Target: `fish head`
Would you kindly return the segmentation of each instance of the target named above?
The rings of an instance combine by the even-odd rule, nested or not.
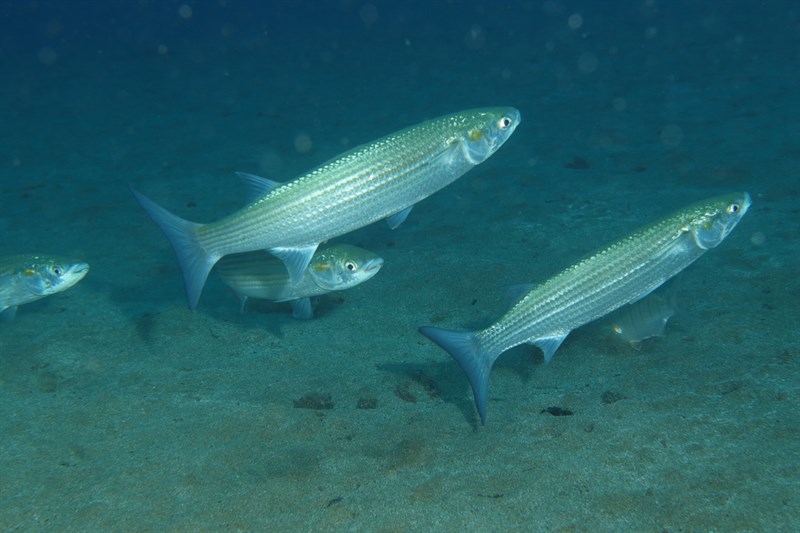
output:
[[[692,216],[687,228],[691,233],[697,246],[705,250],[715,247],[725,239],[746,213],[751,203],[750,195],[746,192],[738,192],[710,199],[698,205]]]
[[[327,291],[334,291],[347,289],[366,281],[374,276],[379,271],[383,264],[383,259],[372,252],[355,246],[339,244],[327,248],[316,253],[312,259],[307,271],[316,284]]]
[[[521,121],[521,115],[517,109],[509,107],[475,109],[463,112],[458,115],[460,121],[458,129],[460,135],[459,140],[465,158],[473,165],[480,164],[497,151],[511,135]]]
[[[26,285],[29,291],[40,296],[46,296],[63,291],[75,285],[88,273],[90,267],[87,263],[51,256],[34,256],[20,269],[20,277]]]

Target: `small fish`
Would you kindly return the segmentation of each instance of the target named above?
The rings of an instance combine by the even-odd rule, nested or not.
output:
[[[29,254],[25,255],[6,256],[0,257],[0,320],[7,321],[13,319],[19,306],[68,289],[80,281],[89,272],[89,264],[49,255]]]
[[[289,302],[293,309],[293,317],[307,319],[314,318],[311,297],[335,291],[348,289],[368,280],[378,273],[384,262],[382,258],[370,251],[346,244],[339,244],[317,250],[303,276],[297,284],[292,285],[284,265],[275,257],[264,251],[259,251],[227,255],[220,260],[215,267],[222,280],[236,292],[240,299],[243,310],[248,297],[271,300],[278,302]]]
[[[495,153],[511,135],[521,120],[519,111],[509,106],[468,110],[426,121],[351,150],[286,184],[243,176],[258,197],[247,206],[216,222],[205,224],[190,222],[171,214],[140,193],[130,188],[135,198],[166,235],[176,254],[183,274],[189,307],[195,308],[210,270],[221,257],[230,254],[265,249],[285,262],[292,284],[299,282],[320,243],[383,219],[394,229],[404,221],[415,204],[448,185]]]
[[[612,327],[613,331],[623,340],[636,350],[640,350],[642,341],[649,338],[664,336],[667,323],[676,311],[675,292],[671,290],[667,296],[656,293],[653,293],[638,301],[624,306],[615,312]]]
[[[560,345],[572,330],[607,314],[624,305],[641,299],[687,267],[711,248],[720,244],[746,213],[751,203],[749,194],[742,192],[713,198],[691,205],[644,228],[598,251],[542,284],[532,288],[500,319],[482,331],[460,332],[424,326],[418,331],[444,349],[458,362],[469,378],[482,424],[486,423],[489,377],[494,362],[503,352],[523,343],[536,344],[544,353],[545,362],[549,362]]]

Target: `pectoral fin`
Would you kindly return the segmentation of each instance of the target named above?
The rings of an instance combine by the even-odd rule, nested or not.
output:
[[[313,307],[310,298],[306,297],[288,301],[293,309],[293,317],[299,319],[313,319]]]
[[[242,293],[236,292],[238,293],[236,293],[239,299],[240,305],[240,313],[243,313],[245,308],[246,303],[249,297]]]
[[[412,205],[392,215],[386,219],[387,223],[391,229],[395,229],[405,221],[414,206]]]
[[[15,318],[17,310],[17,306],[10,306],[0,311],[0,322],[7,322],[12,320]]]
[[[305,272],[319,243],[311,245],[297,248],[283,247],[270,248],[268,251],[283,261],[289,274],[292,285],[296,285]]]

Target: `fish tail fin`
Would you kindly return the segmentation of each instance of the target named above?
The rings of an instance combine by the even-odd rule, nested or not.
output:
[[[211,269],[219,258],[211,255],[204,249],[197,236],[196,230],[201,224],[188,221],[174,215],[131,187],[129,187],[132,193],[140,205],[155,222],[166,236],[176,254],[183,275],[189,308],[193,309],[197,306],[203,287]]]
[[[496,358],[487,353],[482,347],[478,338],[476,332],[460,332],[427,326],[419,328],[419,332],[434,342],[446,351],[457,361],[468,377],[472,388],[476,407],[480,416],[482,425],[486,424],[489,378],[492,366]]]

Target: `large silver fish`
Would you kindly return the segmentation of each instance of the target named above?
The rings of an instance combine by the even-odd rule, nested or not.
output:
[[[446,186],[489,157],[507,140],[520,122],[519,112],[510,106],[468,110],[427,121],[353,149],[286,184],[270,182],[269,191],[242,209],[216,222],[204,224],[190,222],[173,215],[133,189],[133,194],[166,235],[177,255],[183,274],[190,308],[196,307],[209,271],[220,258],[228,254],[266,249],[285,263],[293,284],[300,280],[315,251],[320,243],[385,218],[393,229],[404,221],[413,205]]]
[[[5,321],[13,319],[19,306],[68,289],[80,281],[89,272],[89,265],[83,262],[71,260],[56,256],[41,254],[28,254],[0,257],[0,319]]]
[[[264,251],[258,251],[227,255],[216,264],[215,268],[222,280],[236,292],[243,308],[248,297],[271,300],[277,302],[287,302],[292,306],[294,318],[309,319],[313,317],[311,297],[351,288],[372,278],[380,269],[384,262],[382,258],[370,251],[354,246],[343,244],[338,244],[317,250],[303,276],[297,284],[292,285],[285,267],[278,259]]]
[[[486,422],[489,376],[494,362],[504,351],[524,343],[536,345],[543,350],[545,360],[549,362],[567,335],[575,328],[601,317],[628,303],[639,300],[691,264],[709,249],[718,245],[732,230],[748,210],[752,200],[747,193],[741,192],[713,198],[691,205],[600,250],[540,285],[529,290],[505,315],[485,329],[472,332],[458,332],[432,327],[423,327],[418,330],[448,352],[458,362],[469,378],[482,424]]]

